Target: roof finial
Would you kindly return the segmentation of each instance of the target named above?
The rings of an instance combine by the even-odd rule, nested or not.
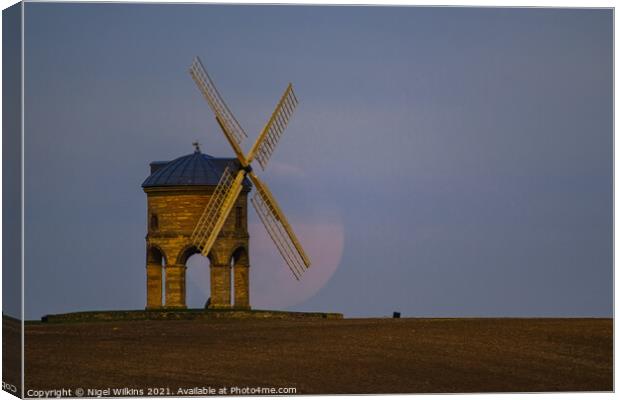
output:
[[[197,140],[192,143],[192,144],[195,148],[195,153],[199,153],[201,152],[200,149],[200,144]]]

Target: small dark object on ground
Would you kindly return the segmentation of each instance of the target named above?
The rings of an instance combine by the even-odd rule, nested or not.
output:
[[[393,312],[393,318],[400,318],[401,314],[400,312]]]

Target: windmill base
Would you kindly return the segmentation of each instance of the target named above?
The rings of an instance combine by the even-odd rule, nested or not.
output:
[[[294,312],[271,310],[225,309],[162,309],[158,310],[150,309],[145,310],[94,311],[60,314],[53,314],[47,315],[41,318],[41,322],[48,323],[66,323],[120,321],[161,320],[197,320],[220,319],[342,319],[343,315],[339,313],[313,312]]]

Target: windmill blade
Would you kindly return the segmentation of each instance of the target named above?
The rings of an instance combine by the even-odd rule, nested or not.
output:
[[[244,170],[240,170],[234,178],[228,167],[224,171],[216,188],[208,203],[191,236],[192,243],[200,250],[203,257],[208,255],[237,199],[242,189],[242,184],[245,174]]]
[[[189,71],[192,78],[196,84],[214,113],[217,121],[221,127],[226,137],[239,157],[241,154],[240,161],[245,161],[241,149],[239,145],[247,135],[226,104],[218,91],[203,65],[199,57],[196,57],[191,64]]]
[[[298,101],[293,90],[293,86],[289,84],[267,123],[258,137],[248,156],[248,164],[255,158],[256,158],[264,171],[268,162],[296,107]]]
[[[268,188],[254,173],[250,172],[249,175],[257,190],[251,201],[266,229],[294,276],[298,280],[306,269],[310,267],[310,260],[303,249],[287,220]]]

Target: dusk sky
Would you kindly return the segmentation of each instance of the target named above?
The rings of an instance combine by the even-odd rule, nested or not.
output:
[[[300,104],[266,171],[258,174],[269,184],[314,262],[300,284],[293,280],[252,209],[250,215],[251,302],[254,308],[343,312],[347,316],[385,316],[399,310],[404,316],[612,316],[612,51],[613,11],[608,9],[561,9],[163,5],[26,3],[25,36],[26,319],[37,319],[46,314],[84,310],[141,309],[145,306],[146,196],[140,186],[149,173],[149,161],[174,159],[193,152],[191,144],[197,138],[208,155],[233,157],[233,153],[187,71],[194,56],[200,56],[233,112],[250,136],[243,144],[247,151],[288,83],[293,81]],[[207,262],[194,255],[188,269],[188,306],[202,307],[208,295]]]

